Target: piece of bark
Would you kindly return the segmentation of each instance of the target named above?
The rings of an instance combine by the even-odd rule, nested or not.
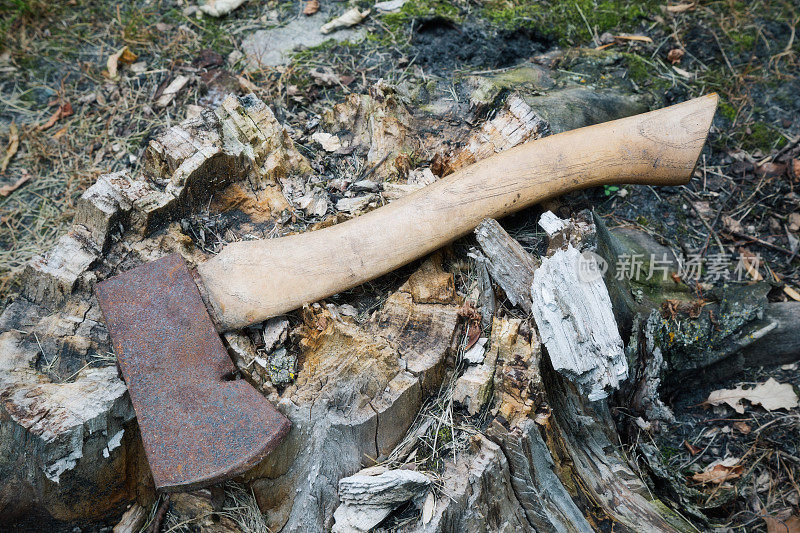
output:
[[[553,366],[577,385],[583,394],[593,401],[607,397],[609,390],[618,388],[620,383],[627,377],[628,369],[623,349],[623,345],[614,317],[609,296],[601,277],[590,281],[582,281],[578,275],[579,261],[587,260],[570,244],[565,251],[560,249],[552,256],[544,259],[541,266],[536,270],[531,290],[533,315]]]
[[[550,134],[550,128],[547,122],[536,112],[517,94],[511,94],[506,99],[502,107],[492,119],[484,123],[479,130],[470,136],[465,145],[448,163],[447,173],[454,172],[473,163],[532,139],[543,137]]]
[[[400,351],[405,368],[420,379],[423,390],[426,394],[435,391],[444,376],[444,361],[452,343],[458,321],[458,307],[455,303],[455,294],[452,274],[442,271],[440,259],[435,257],[426,260],[419,270],[410,276],[408,281],[389,297],[383,307],[373,318],[374,331],[397,346]]]
[[[539,266],[540,262],[530,254],[514,239],[509,236],[496,220],[486,218],[474,231],[476,237],[487,260],[486,267],[493,280],[502,288],[512,305],[518,305],[527,313],[531,312],[530,288],[533,281],[534,272]]]
[[[340,480],[338,494],[341,504],[334,513],[335,522],[332,529],[332,533],[356,533],[367,532],[376,526],[396,508],[406,502],[420,499],[425,493],[431,483],[430,479],[422,473],[410,470],[390,470],[376,475],[369,475],[361,472]]]
[[[491,325],[492,318],[495,314],[497,306],[496,297],[492,285],[488,267],[488,261],[484,255],[476,250],[471,254],[476,261],[479,294],[477,303],[481,316],[481,330],[487,330]]]
[[[113,533],[138,533],[143,525],[147,517],[147,510],[137,503],[134,503],[123,515],[119,522],[113,527]]]

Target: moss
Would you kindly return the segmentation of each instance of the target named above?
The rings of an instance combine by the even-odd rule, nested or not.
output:
[[[732,122],[736,119],[737,113],[737,109],[732,105],[726,101],[723,100],[719,102],[718,111],[723,117]]]
[[[632,31],[639,22],[655,11],[658,3],[651,0],[640,1],[620,0],[577,0],[573,2],[550,1],[546,2],[533,2],[522,0],[489,0],[484,4],[483,15],[491,22],[505,28],[526,27],[564,46],[583,43],[592,40],[594,30],[599,34],[607,31]]]
[[[743,127],[737,135],[739,141],[745,150],[754,150],[758,149],[765,153],[774,148],[781,148],[786,145],[787,140],[780,131],[775,130],[773,126],[763,121],[758,121],[746,127]]]
[[[748,51],[754,49],[757,37],[755,33],[751,33],[735,31],[730,31],[728,37],[734,42],[734,49],[738,52]]]

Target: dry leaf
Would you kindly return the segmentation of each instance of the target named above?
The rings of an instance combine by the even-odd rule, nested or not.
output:
[[[306,2],[303,11],[303,15],[309,16],[314,14],[320,9],[320,4],[318,0],[310,0]]]
[[[10,161],[17,151],[19,146],[19,139],[18,130],[16,124],[12,122],[9,129],[9,138],[5,156],[0,164],[0,173],[4,173]]]
[[[713,462],[707,466],[703,472],[696,473],[692,477],[693,480],[704,484],[721,484],[727,481],[741,477],[743,467],[740,463],[740,458],[727,458],[727,459]]]
[[[674,14],[681,13],[694,9],[696,4],[694,3],[681,3],[676,5],[667,5],[666,8],[667,11]]]
[[[115,53],[110,55],[107,60],[107,70],[105,73],[109,78],[114,79],[118,77],[118,69],[120,65],[132,64],[138,57],[137,55],[130,51],[128,47],[125,46]]]
[[[684,50],[678,48],[674,48],[669,51],[667,55],[667,59],[669,60],[672,65],[676,64],[680,62],[685,54]]]
[[[724,215],[721,219],[726,230],[733,232],[741,233],[745,230],[742,225],[739,221],[728,215]]]
[[[722,389],[711,392],[705,403],[711,405],[717,405],[726,404],[733,408],[737,413],[743,414],[746,410],[741,400],[748,400],[754,405],[761,405],[765,410],[772,411],[778,409],[791,409],[798,406],[798,397],[791,384],[780,384],[773,377],[751,389],[744,389],[741,385],[734,389]]]
[[[205,4],[199,6],[200,11],[213,17],[220,17],[229,13],[243,4],[245,0],[208,0]]]
[[[427,496],[423,505],[422,516],[422,521],[423,525],[427,525],[432,519],[436,504],[436,500],[433,491],[429,491]]]
[[[792,516],[784,520],[768,516],[763,517],[767,527],[767,533],[800,533],[800,517],[796,516]]]
[[[641,35],[632,35],[623,34],[619,35],[615,35],[613,39],[635,41],[642,42],[651,43],[654,41],[650,37]]]
[[[23,172],[23,175],[19,178],[12,184],[0,187],[0,196],[6,197],[30,180],[31,174],[27,172]]]
[[[740,261],[743,266],[752,280],[759,281],[763,280],[763,277],[758,270],[760,262],[758,257],[746,248],[740,247],[739,249]]]
[[[751,432],[751,428],[750,427],[746,422],[742,421],[738,421],[733,423],[734,428],[736,428],[741,434],[746,435],[750,433]]]
[[[795,157],[792,161],[792,167],[795,178],[796,177],[800,178],[800,159],[796,158]]]
[[[787,285],[785,285],[783,290],[785,294],[791,298],[796,301],[800,301],[800,293],[792,287]]]
[[[673,70],[678,74],[683,77],[688,79],[692,79],[694,77],[693,74],[687,71],[676,66],[673,66]]]
[[[684,440],[684,444],[687,449],[692,456],[694,456],[698,454],[701,450],[702,449],[696,446],[695,446],[688,442],[688,441]]]
[[[788,226],[790,231],[796,231],[800,230],[800,212],[793,212],[788,217]]]
[[[323,25],[320,29],[321,34],[327,34],[339,29],[353,26],[363,21],[370,12],[370,10],[361,11],[357,8],[352,8],[340,16]]]
[[[59,107],[47,121],[43,124],[38,127],[38,130],[41,131],[45,130],[53,126],[56,122],[62,118],[68,117],[73,114],[73,108],[69,102],[64,102],[66,103],[60,105]]]
[[[323,132],[317,132],[312,135],[312,139],[316,142],[321,145],[324,150],[329,152],[333,152],[341,148],[341,143],[339,138],[335,135],[330,134]]]

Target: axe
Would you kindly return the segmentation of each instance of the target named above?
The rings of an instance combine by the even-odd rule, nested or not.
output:
[[[486,217],[499,218],[541,201],[573,190],[608,184],[680,185],[688,182],[705,141],[716,108],[717,96],[713,94],[666,108],[531,141],[478,162],[398,200],[369,213],[325,229],[275,239],[230,243],[215,257],[191,270],[178,255],[171,255],[98,283],[97,295],[138,420],[145,449],[156,487],[161,490],[190,490],[231,478],[253,467],[280,443],[290,429],[290,422],[244,380],[231,379],[236,370],[217,333],[251,325],[371,280],[425,255],[470,232]]]

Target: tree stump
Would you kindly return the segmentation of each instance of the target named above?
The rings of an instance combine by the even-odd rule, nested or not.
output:
[[[335,518],[342,501],[349,507],[338,514],[358,517],[362,503],[380,509],[382,524],[392,523],[401,531],[590,531],[607,525],[615,530],[689,531],[688,524],[648,491],[638,472],[618,450],[619,439],[605,397],[627,374],[611,306],[620,318],[618,288],[596,281],[591,328],[603,328],[606,340],[590,348],[557,332],[568,325],[538,311],[579,298],[567,282],[545,302],[540,287],[559,272],[554,262],[569,249],[576,254],[578,222],[552,230],[550,256],[534,258],[496,222],[486,222],[476,233],[480,251],[459,245],[371,283],[256,326],[227,333],[223,338],[240,372],[294,423],[287,439],[259,465],[236,481],[249,487],[273,532],[349,530]],[[343,148],[326,155],[311,139],[280,124],[270,108],[255,96],[229,97],[218,107],[170,128],[149,143],[141,170],[103,175],[82,196],[72,229],[51,249],[32,260],[23,273],[24,292],[0,314],[0,514],[7,522],[34,517],[81,524],[121,518],[128,504],[158,505],[134,417],[94,295],[94,284],[114,274],[174,252],[194,265],[218,253],[227,242],[271,238],[333,224],[396,199],[472,162],[536,137],[642,111],[642,104],[633,97],[554,85],[540,66],[526,65],[516,72],[525,82],[512,92],[489,76],[475,76],[458,82],[464,101],[452,102],[445,87],[411,93],[380,83],[365,95],[352,95],[329,110],[317,131],[339,134]],[[363,477],[398,469],[415,469],[433,479],[398,494],[392,487]],[[170,503],[170,510],[214,508],[205,495],[187,495]],[[770,315],[783,322],[775,331],[790,337],[791,310],[776,307]],[[482,338],[479,366],[469,366],[462,356]],[[582,349],[592,353],[591,368],[579,367]],[[454,399],[473,397],[472,415]],[[559,337],[577,352],[557,353]],[[458,386],[475,392],[456,396]]]

